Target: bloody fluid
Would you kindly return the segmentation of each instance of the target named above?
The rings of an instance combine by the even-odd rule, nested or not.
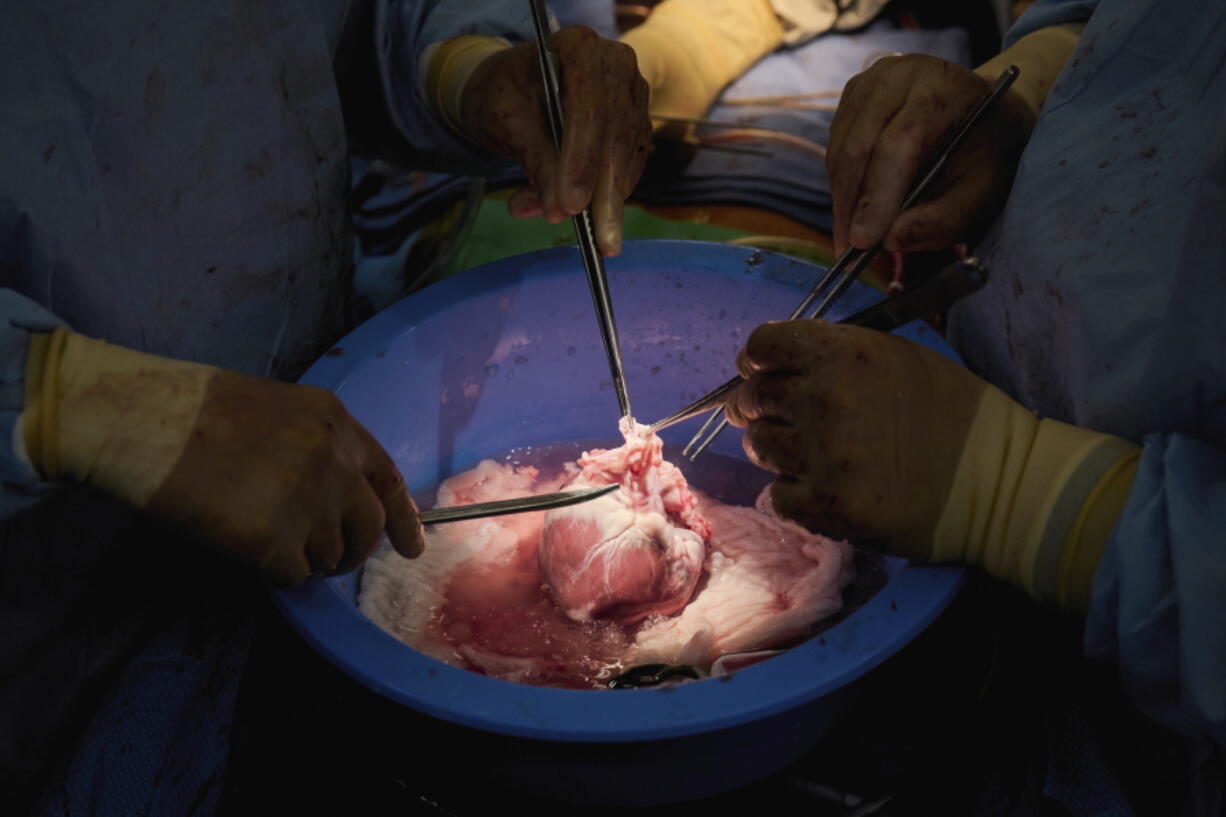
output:
[[[639,629],[652,623],[652,618],[627,625],[609,621],[572,621],[555,605],[541,579],[538,567],[539,537],[526,537],[497,561],[474,558],[462,563],[447,577],[442,602],[431,611],[429,626],[432,636],[454,646],[459,663],[477,673],[495,665],[497,676],[516,681],[522,664],[524,679],[536,684],[582,689],[605,688],[610,680],[630,668],[625,661]],[[691,487],[724,504],[749,506],[774,476],[744,461],[707,452],[696,464],[680,456],[679,447],[666,447],[666,458],[681,467]],[[568,463],[573,463],[584,450],[616,444],[604,441],[584,441],[517,449],[494,459],[502,463],[539,469],[538,483],[556,482]],[[861,605],[880,583],[880,571],[873,569],[871,557],[856,558],[864,579],[846,588],[846,600]],[[433,494],[419,491],[418,496]]]

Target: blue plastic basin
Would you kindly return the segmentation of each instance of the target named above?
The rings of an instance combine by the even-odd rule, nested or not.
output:
[[[466,749],[495,778],[537,794],[598,803],[656,803],[690,799],[731,789],[773,772],[816,745],[851,700],[856,680],[909,642],[947,606],[963,582],[959,568],[918,567],[890,558],[887,583],[866,605],[826,632],[780,656],[729,677],[664,688],[614,692],[561,690],[508,683],[447,666],[411,650],[364,618],[356,609],[357,574],[277,592],[278,607],[302,635],[333,664],[390,700],[428,716],[433,726],[463,731]],[[387,309],[355,330],[311,368],[300,382],[333,389],[391,453],[413,489],[431,485],[488,457],[522,446],[611,436],[618,413],[579,257],[571,246],[507,258],[457,275]],[[781,255],[728,245],[675,241],[630,241],[608,267],[635,416],[648,421],[666,414],[733,374],[733,357],[755,325],[788,315],[822,269]],[[858,284],[830,315],[833,319],[865,306],[879,296]],[[913,323],[899,333],[956,358],[938,334]],[[713,450],[741,458],[740,431],[728,429]],[[683,442],[696,428],[691,422],[665,432],[666,441]]]

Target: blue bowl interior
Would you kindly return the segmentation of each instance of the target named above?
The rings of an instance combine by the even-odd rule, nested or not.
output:
[[[393,456],[413,490],[429,486],[488,457],[522,446],[614,437],[618,411],[578,254],[572,246],[503,259],[448,279],[387,309],[354,331],[309,370],[301,382],[333,389]],[[886,585],[867,604],[831,629],[774,659],[721,679],[629,692],[559,690],[507,683],[447,666],[409,649],[366,619],[356,609],[358,573],[277,592],[276,602],[293,625],[331,662],[382,695],[434,717],[503,734],[559,741],[621,742],[690,735],[733,726],[795,708],[850,683],[906,644],[950,602],[963,580],[959,569],[914,566],[888,558]],[[608,267],[634,414],[646,422],[663,416],[734,374],[733,358],[755,325],[788,315],[822,269],[781,255],[726,245],[676,241],[629,241]],[[873,290],[857,284],[830,314],[834,320],[878,299]],[[935,331],[915,322],[899,333],[958,359]],[[738,430],[727,429],[712,450],[744,459]],[[665,442],[684,443],[697,427],[689,422],[664,432]]]

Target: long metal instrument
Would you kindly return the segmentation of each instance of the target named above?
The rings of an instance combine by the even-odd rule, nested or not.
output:
[[[987,272],[975,257],[956,262],[922,283],[864,309],[838,323],[889,332],[925,315],[943,311],[960,299],[982,288],[987,279]],[[674,413],[652,424],[650,430],[659,431],[702,413],[720,407],[729,393],[745,381],[738,375]]]
[[[593,488],[581,489],[512,499],[440,508],[423,511],[419,515],[423,524],[436,524],[533,511],[548,510],[583,503],[610,494],[620,487],[617,483]]]
[[[931,183],[939,174],[952,154],[981,117],[1011,86],[1020,72],[1016,66],[1011,65],[1005,69],[987,92],[955,126],[950,129],[928,160],[920,169],[913,184],[899,208],[900,213],[915,205],[922,197]],[[841,297],[881,248],[879,241],[865,250],[849,247],[804,298],[788,319],[792,320],[804,317],[820,318]],[[723,417],[708,435],[707,430],[723,412],[722,405],[682,450],[693,461],[705,450],[728,424]],[[808,311],[819,296],[823,299],[811,315]]]
[[[598,323],[622,417],[632,413],[626,385],[605,267],[596,243],[592,213],[590,206],[571,218],[592,295]],[[548,20],[542,0],[529,0],[532,14],[540,68],[545,91],[546,109],[553,140],[560,156],[562,149],[563,119],[560,86],[552,52],[548,46]]]

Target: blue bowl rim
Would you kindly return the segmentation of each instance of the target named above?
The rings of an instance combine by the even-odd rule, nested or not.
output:
[[[389,699],[436,718],[504,735],[563,742],[626,742],[678,737],[715,731],[775,715],[812,702],[858,679],[907,644],[947,607],[964,583],[962,568],[921,566],[889,559],[891,579],[870,601],[827,631],[768,661],[723,678],[666,687],[620,692],[547,688],[507,682],[446,665],[409,648],[363,616],[342,594],[336,579],[314,581],[297,588],[273,590],[274,602],[286,619],[319,653],[356,680]],[[469,295],[506,285],[509,266],[539,276],[574,274],[580,260],[574,247],[560,247],[497,260],[453,276],[387,308],[359,326],[336,345],[345,349],[344,356],[322,356],[298,382],[339,391],[350,376],[404,331]],[[607,261],[611,277],[624,267],[647,266],[742,274],[779,281],[783,270],[799,265],[812,269],[812,264],[765,250],[700,241],[627,240],[620,256]],[[934,333],[919,341],[957,357]],[[820,666],[821,678],[809,678]]]

